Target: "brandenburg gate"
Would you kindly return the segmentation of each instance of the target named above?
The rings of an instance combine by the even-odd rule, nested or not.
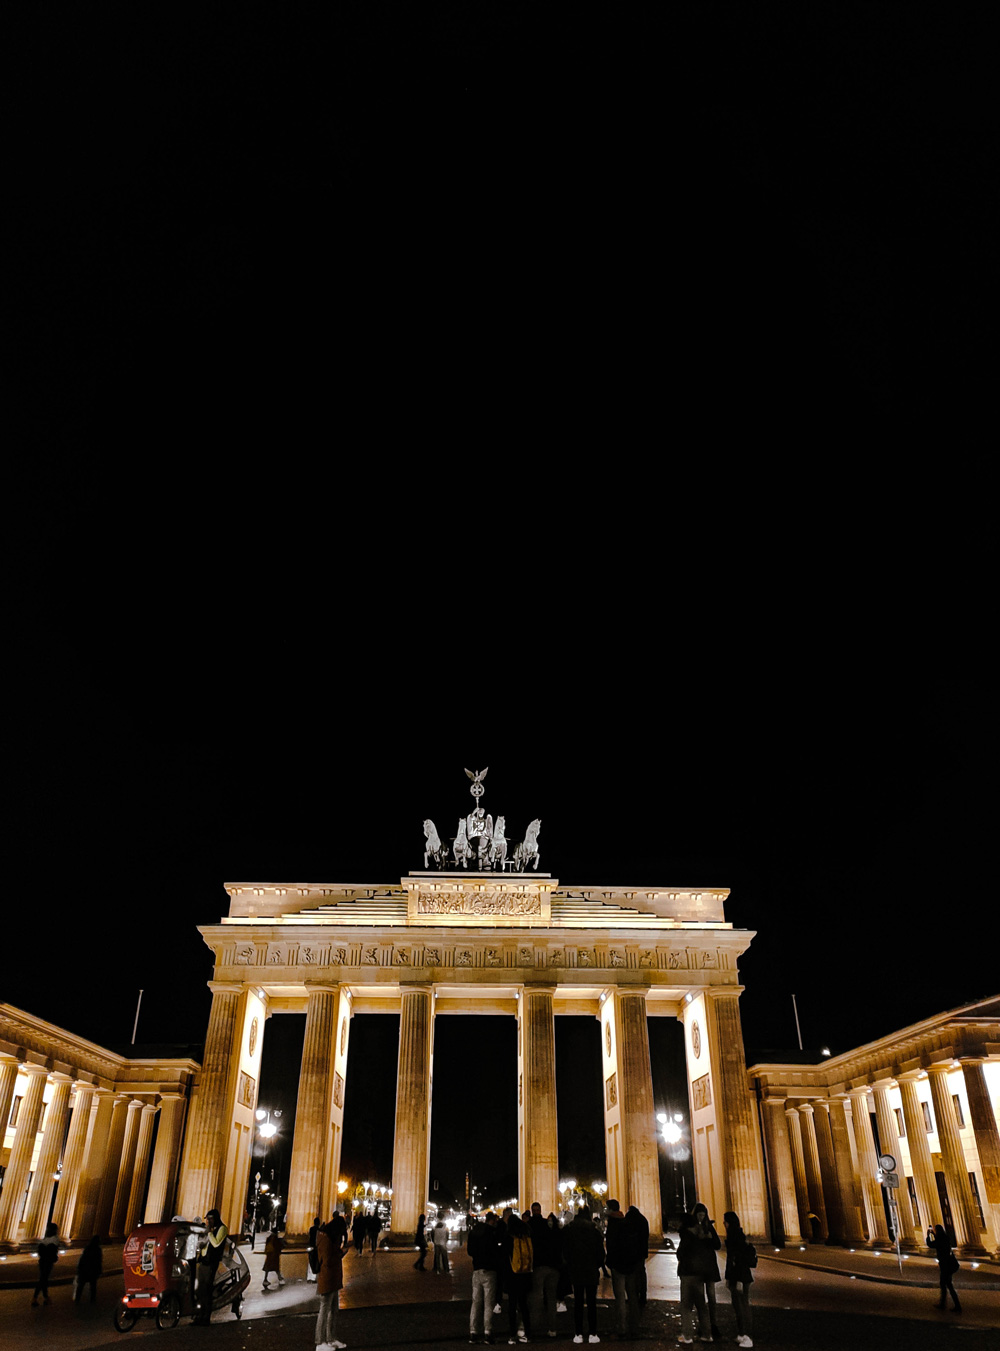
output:
[[[739,1007],[738,961],[754,935],[725,921],[726,889],[566,886],[539,868],[537,820],[508,861],[502,816],[494,824],[480,806],[483,774],[469,773],[476,804],[449,850],[426,821],[424,867],[389,885],[228,884],[229,912],[219,923],[199,929],[214,955],[213,999],[204,1054],[182,1165],[177,1211],[196,1216],[217,1205],[231,1230],[239,1227],[247,1190],[266,1022],[273,1014],[306,1014],[286,1215],[288,1234],[303,1235],[316,1214],[328,1216],[336,1205],[353,1014],[389,1013],[400,1015],[390,1241],[410,1242],[428,1198],[435,1020],[456,1013],[516,1018],[519,1205],[540,1201],[544,1213],[559,1210],[554,1016],[594,1017],[600,1021],[607,1184],[623,1205],[637,1204],[656,1234],[661,1226],[658,1154],[647,1017],[676,1017],[684,1026],[692,1144],[698,1193],[716,1219],[727,1209],[738,1211],[748,1234],[767,1232],[759,1133],[746,1073]]]

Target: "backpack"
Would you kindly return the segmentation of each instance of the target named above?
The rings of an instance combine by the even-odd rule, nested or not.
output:
[[[519,1236],[514,1237],[511,1258],[511,1269],[514,1274],[525,1273],[531,1271],[532,1259],[532,1248],[530,1239]]]
[[[745,1254],[746,1264],[748,1268],[755,1268],[758,1263],[758,1255],[755,1246],[748,1241],[745,1246],[746,1250]]]

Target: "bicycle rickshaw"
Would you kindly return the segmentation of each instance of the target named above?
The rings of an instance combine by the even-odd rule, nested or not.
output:
[[[125,1292],[115,1310],[114,1323],[117,1330],[124,1333],[132,1329],[141,1315],[154,1315],[159,1329],[176,1327],[181,1317],[195,1315],[198,1311],[195,1296],[195,1277],[199,1250],[207,1230],[202,1220],[189,1221],[175,1217],[170,1223],[140,1225],[129,1234],[123,1249],[123,1269]],[[242,1316],[243,1296],[250,1282],[250,1272],[244,1257],[231,1239],[227,1239],[212,1291],[212,1312],[229,1306],[238,1319]]]

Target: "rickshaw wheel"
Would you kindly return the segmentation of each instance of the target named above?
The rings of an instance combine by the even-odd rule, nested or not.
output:
[[[176,1326],[180,1318],[180,1302],[176,1293],[167,1293],[163,1298],[157,1311],[156,1318],[157,1327],[162,1330],[170,1329]]]
[[[131,1330],[135,1325],[138,1318],[138,1314],[123,1304],[118,1304],[115,1311],[114,1318],[114,1327],[121,1333],[125,1333]]]

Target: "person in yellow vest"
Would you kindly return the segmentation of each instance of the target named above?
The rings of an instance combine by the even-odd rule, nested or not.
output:
[[[201,1324],[210,1324],[212,1311],[212,1291],[228,1234],[228,1229],[222,1222],[218,1210],[212,1209],[205,1216],[207,1231],[200,1247],[197,1270],[196,1301],[199,1310],[193,1322]]]

